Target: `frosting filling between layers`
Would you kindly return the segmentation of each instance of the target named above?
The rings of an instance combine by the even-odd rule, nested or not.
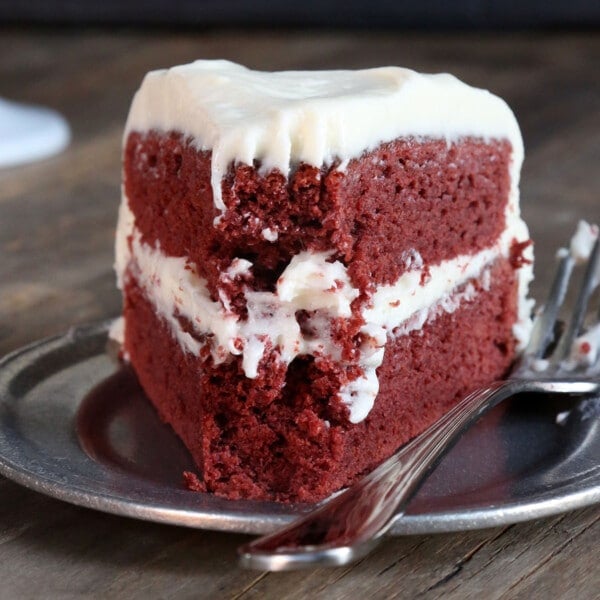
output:
[[[143,243],[125,197],[120,210],[120,223],[118,229],[116,267],[121,288],[128,273],[134,277],[158,312],[169,324],[172,332],[184,350],[197,355],[207,344],[216,363],[241,354],[243,369],[247,377],[254,378],[268,345],[277,351],[282,362],[287,365],[298,355],[321,356],[339,360],[341,351],[331,336],[331,319],[346,319],[352,317],[352,303],[361,293],[352,284],[342,263],[331,259],[329,253],[304,251],[293,258],[278,280],[275,292],[244,290],[248,315],[244,320],[232,311],[224,292],[217,301],[212,300],[205,282],[184,257],[168,257],[159,248]],[[377,368],[382,362],[388,336],[402,335],[420,327],[428,320],[443,312],[453,312],[461,302],[471,300],[477,292],[468,280],[479,279],[485,289],[486,269],[497,257],[508,257],[513,242],[528,239],[527,229],[520,219],[513,217],[504,233],[494,246],[476,254],[459,256],[428,268],[429,279],[422,283],[423,268],[416,255],[410,255],[411,269],[391,285],[379,286],[361,309],[363,342],[357,362],[364,374],[340,389],[340,398],[350,409],[350,421],[355,423],[364,419],[370,411],[378,391]],[[530,303],[525,297],[531,276],[531,265],[525,264],[519,271],[519,319],[514,328],[515,336],[522,346],[528,339]],[[235,258],[223,274],[224,278],[235,279],[252,269],[252,262]],[[297,311],[307,311],[309,315],[301,327],[297,317]],[[182,325],[182,317],[193,330]],[[466,284],[459,294],[456,290]]]

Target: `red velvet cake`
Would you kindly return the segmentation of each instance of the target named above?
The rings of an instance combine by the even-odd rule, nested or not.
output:
[[[529,333],[530,302],[526,297],[531,274],[532,253],[527,228],[519,216],[518,181],[523,152],[520,134],[513,114],[502,100],[483,90],[472,88],[447,75],[423,75],[395,67],[355,71],[258,73],[225,61],[201,61],[147,75],[133,102],[124,138],[123,195],[117,237],[117,274],[124,297],[123,352],[162,419],[171,425],[190,451],[199,471],[185,474],[188,487],[233,498],[315,502],[355,480],[433,422],[469,391],[504,375]]]

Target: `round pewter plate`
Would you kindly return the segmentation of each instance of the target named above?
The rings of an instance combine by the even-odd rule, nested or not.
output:
[[[108,322],[74,329],[63,336],[41,341],[15,352],[0,361],[0,473],[35,490],[75,504],[125,516],[192,527],[246,533],[267,533],[311,507],[250,501],[232,501],[184,489],[181,472],[195,469],[187,452],[170,428],[161,423],[129,370],[121,366],[107,347]],[[391,530],[393,534],[429,533],[488,527],[541,517],[600,502],[600,418],[575,408],[560,426],[556,421],[557,413],[574,406],[559,398],[539,395],[515,398],[491,411],[469,430],[433,473]]]

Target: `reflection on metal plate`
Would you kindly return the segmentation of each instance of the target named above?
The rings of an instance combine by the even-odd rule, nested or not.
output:
[[[71,503],[126,516],[192,527],[248,533],[268,533],[310,507],[251,501],[232,501],[184,489],[181,472],[195,469],[187,452],[170,428],[162,423],[145,398],[132,372],[118,362],[107,348],[108,322],[71,330],[67,335],[39,342],[5,357],[0,363],[0,473],[26,486]],[[588,505],[600,500],[600,419],[586,418],[575,409],[562,425],[556,423],[556,415],[568,406],[559,397],[533,396],[514,398],[489,413],[467,432],[416,495],[404,516],[396,521],[392,533],[397,535],[483,528],[536,518]]]

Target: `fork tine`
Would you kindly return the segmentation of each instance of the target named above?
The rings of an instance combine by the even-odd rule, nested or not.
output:
[[[564,301],[575,262],[570,252],[566,250],[559,255],[560,259],[556,274],[547,299],[541,310],[537,315],[535,319],[530,340],[524,352],[525,356],[535,359],[542,358],[546,350],[552,339],[555,325],[559,311]]]
[[[581,331],[586,315],[589,300],[594,290],[598,283],[598,269],[600,262],[600,238],[597,238],[594,244],[593,249],[588,260],[586,271],[579,291],[574,310],[568,325],[551,359],[554,364],[566,360],[570,357],[574,341]]]

